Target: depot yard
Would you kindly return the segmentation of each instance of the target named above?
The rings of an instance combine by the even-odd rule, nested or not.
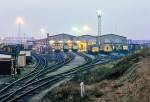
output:
[[[114,80],[118,78],[124,74],[130,67],[139,61],[140,56],[144,56],[148,53],[143,54],[144,50],[146,53],[149,47],[149,43],[141,45],[142,44],[129,43],[126,37],[121,36],[113,34],[104,35],[100,37],[101,45],[96,44],[97,38],[98,37],[86,35],[82,36],[74,36],[67,34],[61,34],[50,36],[47,33],[47,38],[34,41],[33,45],[27,49],[23,48],[23,45],[8,45],[2,46],[1,51],[5,56],[8,54],[10,58],[8,59],[10,65],[8,69],[10,71],[4,70],[0,70],[2,74],[4,74],[1,78],[0,94],[0,98],[1,102],[21,102],[19,101],[28,102],[48,101],[57,102],[69,102],[90,101],[90,100],[94,101],[98,98],[102,97],[104,93],[97,89],[97,84],[103,82],[103,80]],[[82,98],[80,96],[80,89],[79,84],[84,81],[86,92]],[[6,63],[3,68],[6,69],[7,65]],[[120,86],[120,84],[115,86],[116,87]],[[26,63],[29,61],[31,63]],[[4,61],[2,57],[2,61]]]
[[[1,81],[0,85],[1,87],[9,84],[12,82],[13,82],[18,79],[24,76],[29,73],[33,70],[34,70],[34,67],[32,67],[36,65],[32,64],[29,64],[31,65],[26,65],[26,67],[22,68],[21,73],[21,75],[9,76],[8,75],[6,76],[1,75],[0,78],[0,83]]]
[[[127,101],[132,102],[148,102],[148,100],[150,100],[149,94],[148,92],[150,88],[149,84],[150,82],[149,77],[150,73],[149,67],[150,63],[150,51],[142,51],[135,54],[130,55],[124,58],[120,59],[116,61],[112,61],[103,65],[100,64],[95,66],[94,68],[89,71],[85,73],[79,73],[78,75],[68,82],[63,83],[63,84],[58,87],[53,89],[49,94],[48,93],[42,101],[46,100],[50,102],[62,102],[63,99],[63,102],[81,102],[79,101],[88,102],[108,102],[106,101],[115,102]],[[85,87],[85,93],[83,98],[81,98],[80,94],[80,83],[84,81]],[[136,85],[138,86],[136,88],[135,84]],[[141,91],[143,92],[141,94],[140,90]],[[145,97],[141,96],[145,95]]]
[[[8,85],[13,82],[25,76],[35,70],[36,62],[36,61],[35,57],[32,57],[32,62],[25,65],[25,66],[21,68],[20,72],[19,73],[21,74],[17,74],[17,71],[16,74],[9,76],[11,75],[0,75],[0,80],[1,84],[0,82],[0,87],[7,85]],[[52,60],[51,62],[50,60],[48,64],[50,65],[53,64]]]
[[[70,70],[83,64],[87,61],[83,60],[85,59],[81,57],[82,56],[76,55],[75,59],[71,62],[67,64],[61,68],[57,70],[54,72],[47,74],[47,76],[51,76],[59,74]],[[45,96],[45,95],[49,94],[47,93],[49,92],[54,88],[60,85],[65,82],[69,81],[71,78],[72,77],[68,78],[70,77],[66,78],[62,79],[64,80],[58,82],[50,87],[44,90],[42,90],[42,92],[38,94],[33,97],[32,96],[29,100],[29,102],[37,102],[42,100]]]

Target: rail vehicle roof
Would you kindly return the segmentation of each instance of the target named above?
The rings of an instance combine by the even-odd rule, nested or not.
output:
[[[0,58],[12,58],[11,55],[0,54]]]

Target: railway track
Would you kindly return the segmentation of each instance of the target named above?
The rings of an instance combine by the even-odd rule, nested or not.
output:
[[[21,78],[8,85],[2,89],[0,91],[0,96],[1,94],[0,99],[4,98],[1,96],[6,95],[4,94],[9,92],[9,93],[14,90],[13,89],[15,90],[18,86],[24,85],[29,79],[30,81],[30,77],[34,75],[38,69],[45,68],[47,65],[47,61],[41,56],[37,56],[33,55],[36,57],[37,61],[36,63],[38,63],[34,66],[34,70],[32,72]]]
[[[61,66],[62,66],[72,60],[74,56],[71,56],[71,55],[67,58],[65,59],[67,60],[62,60],[62,57],[60,60],[59,57],[61,56],[57,56],[57,59],[59,59],[58,62],[55,64],[51,66],[47,67],[47,62],[45,59],[45,65],[43,61],[41,64],[41,62],[37,65],[39,66],[40,64],[40,67],[43,67],[42,70],[38,71],[40,72],[35,71],[37,72],[33,74],[35,74],[34,77],[28,77],[30,76],[23,78],[21,78],[23,79],[18,81],[17,81],[12,84],[11,84],[0,91],[1,97],[0,95],[0,100],[5,101],[5,99],[9,97],[15,92],[23,87],[29,85],[27,84],[31,85],[29,84],[34,82],[35,84],[37,79],[38,80],[41,78],[38,78],[45,74],[45,72],[51,72],[58,69],[58,66],[57,68],[54,66],[57,66],[61,64]],[[22,87],[17,89],[17,90],[12,90],[14,91],[10,90],[12,91],[9,90],[15,88],[13,86],[15,85],[16,87],[16,84],[19,84],[19,85],[17,85]],[[26,79],[29,78],[31,79],[25,82],[24,83],[26,84],[22,84],[20,86],[20,82],[21,80],[22,82],[25,78]],[[40,59],[42,59],[41,57]]]
[[[84,57],[84,58],[87,62],[84,64],[78,67],[72,69],[63,73],[62,73],[55,75],[41,78],[29,84],[28,84],[14,92],[8,95],[7,97],[3,98],[4,99],[0,102],[15,102],[19,100],[19,101],[23,101],[27,102],[24,100],[28,99],[28,95],[32,95],[36,94],[37,90],[42,90],[42,89],[54,84],[66,78],[66,77],[70,77],[74,76],[80,72],[85,71],[91,69],[92,66],[96,63],[101,61],[101,60],[97,55],[93,61],[92,59],[88,57],[83,54],[79,53],[76,53],[79,55],[83,57]]]
[[[46,86],[51,85],[61,80],[62,80],[67,76],[73,74],[69,72],[71,71],[68,72],[61,75],[61,74],[57,76],[58,75],[54,76],[50,76],[45,78],[45,77],[41,79],[38,80],[26,85],[13,93],[3,99],[2,102],[15,102],[19,99],[27,95],[32,93],[33,92],[42,88],[43,87],[45,88]],[[92,63],[92,59],[80,53],[77,54],[81,56],[87,61],[84,65],[82,65],[78,67],[82,67],[86,65],[87,64],[88,64]],[[19,93],[22,92],[21,94]]]

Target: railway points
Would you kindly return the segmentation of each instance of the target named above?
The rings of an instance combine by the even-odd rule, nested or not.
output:
[[[56,75],[57,76],[53,78],[47,82],[46,82],[43,84],[39,86],[38,86],[34,89],[29,90],[28,92],[24,93],[21,95],[11,100],[10,101],[10,102],[15,101],[20,98],[23,97],[25,97],[26,94],[30,92],[30,93],[36,89],[38,88],[42,88],[44,85],[44,89],[46,85],[47,87],[48,83],[51,85],[52,85],[64,79],[65,78],[70,76],[70,77],[75,74],[78,74],[76,73],[80,71],[78,70],[83,71],[84,70],[85,71],[84,67],[88,68],[86,67],[90,68],[92,66],[88,66],[91,65],[97,62],[97,60],[93,61],[92,62],[91,58],[88,57],[83,54],[78,54],[85,57],[84,58],[88,61],[83,65],[82,65],[79,67],[73,68],[73,71],[72,69],[66,72]],[[79,69],[80,68],[82,69]]]
[[[86,73],[90,71],[94,66],[98,65],[102,65],[111,61],[111,60],[115,60],[123,57],[131,53],[136,53],[138,50],[143,49],[143,46],[137,45],[128,44],[126,38],[127,37],[124,37],[112,34],[106,35],[101,38],[105,39],[107,41],[112,41],[112,43],[108,42],[102,41],[100,46],[96,45],[94,42],[95,37],[91,36],[85,36],[79,37],[75,40],[76,36],[71,36],[72,39],[69,38],[70,35],[61,34],[59,35],[53,36],[52,39],[49,35],[47,39],[38,40],[34,42],[34,44],[30,50],[30,51],[26,51],[23,49],[20,50],[22,54],[26,53],[28,55],[31,50],[32,56],[31,60],[28,56],[25,56],[29,58],[28,61],[32,61],[32,65],[28,68],[27,67],[25,71],[21,69],[21,74],[20,74],[16,76],[20,76],[19,78],[11,82],[7,83],[7,85],[0,88],[0,98],[1,102],[16,102],[23,101],[28,102],[31,98],[33,101],[33,97],[37,95],[41,95],[38,93],[48,89],[49,90],[56,86],[60,85],[62,82],[67,81],[78,75],[80,73]],[[19,50],[16,50],[17,47],[11,46],[5,46],[4,51],[7,51],[13,55],[16,61],[18,56]],[[60,39],[62,35],[67,37],[68,35],[68,38],[64,38],[65,40]],[[121,42],[114,43],[117,41],[120,40]],[[17,53],[14,54],[15,49]],[[93,39],[92,41],[91,43],[91,39]],[[45,91],[45,93],[47,92],[49,91]],[[29,64],[26,65],[29,66]],[[15,75],[15,73],[12,74]]]
[[[2,76],[0,76],[1,78],[0,77],[2,87],[3,86],[9,84],[18,79],[25,76],[26,75],[34,70],[35,70],[36,62],[37,59],[34,57],[33,58],[33,63],[27,65],[23,68],[22,68],[21,72],[22,74],[21,75],[17,75],[13,77],[14,76],[7,76],[9,75],[5,76],[0,75]]]
[[[49,88],[54,85],[57,84],[62,81],[65,80],[70,77],[70,78],[76,75],[81,72],[86,72],[98,63],[101,64],[106,63],[111,60],[110,59],[109,55],[103,56],[103,58],[99,55],[92,55],[84,54],[80,52],[77,52],[76,55],[72,53],[69,52],[65,55],[68,57],[64,58],[69,60],[69,61],[65,61],[62,56],[64,53],[59,52],[55,52],[55,61],[57,66],[56,67],[54,66],[55,64],[48,68],[48,59],[46,55],[44,54],[35,56],[38,57],[39,57],[39,62],[37,66],[39,66],[34,70],[38,69],[39,70],[32,73],[31,73],[27,76],[20,80],[25,80],[26,81],[19,83],[20,79],[4,88],[0,91],[1,95],[0,97],[2,100],[2,102],[8,101],[9,102],[13,102],[21,99],[22,100],[26,99],[25,97],[33,96],[35,95],[37,91],[42,91],[41,89]],[[4,90],[5,92],[7,94],[4,94]],[[68,65],[64,66],[66,64],[68,64]],[[15,85],[16,87],[16,88],[14,87]],[[74,63],[73,61],[74,58]],[[70,62],[69,64],[68,63],[69,62]],[[21,95],[20,93],[21,91]],[[109,60],[106,60],[107,59]]]
[[[21,87],[26,87],[30,85],[30,83],[34,83],[35,86],[37,83],[35,80],[39,81],[39,82],[43,80],[38,78],[41,78],[41,76],[45,74],[46,71],[50,72],[49,73],[53,71],[54,69],[55,71],[57,67],[58,69],[61,65],[62,67],[64,63],[65,64],[72,60],[73,56],[71,57],[70,55],[69,58],[63,61],[62,60],[60,64],[60,62],[56,63],[56,65],[53,65],[47,68],[51,69],[49,70],[44,68],[48,65],[46,63],[43,67],[42,65],[43,68],[44,69],[39,72],[41,73],[37,72],[33,77],[29,77],[29,76],[25,78],[24,77],[24,81],[25,81],[27,82],[23,82],[23,86],[22,84],[20,85],[20,81],[18,87],[19,86],[20,86],[19,90],[17,88],[17,90],[13,88],[15,90],[11,92],[8,92],[8,94],[5,90],[6,93],[7,94],[2,95],[0,98],[4,100],[1,101],[5,101],[8,100],[13,94],[14,96],[14,93],[18,92],[21,88],[22,91],[24,89]],[[4,92],[5,89],[6,91],[9,87],[9,86],[1,90],[1,93]],[[49,78],[44,78],[46,79],[43,78],[44,80],[48,79]],[[56,66],[57,66],[56,68],[52,68]],[[29,80],[25,79],[28,78],[29,78]],[[18,84],[17,82],[14,84]],[[62,66],[61,64],[62,62]]]
[[[63,76],[58,76],[57,78],[57,74],[54,78],[53,76],[52,79],[48,80],[47,81],[45,79],[48,79],[52,77],[51,76],[46,78],[44,79],[43,77],[44,81],[45,80],[45,82],[40,85],[39,85],[36,87],[28,91],[24,91],[26,92],[22,94],[17,97],[10,100],[10,102],[16,101],[17,100],[21,98],[22,97],[24,97],[29,93],[31,93],[36,90],[38,90],[38,88],[42,88],[44,86],[45,89],[47,85],[51,85],[59,81],[64,79],[66,76],[66,75],[62,77]],[[88,58],[86,57],[85,57],[86,59]],[[7,97],[6,100],[8,99]],[[89,63],[88,61],[87,63]],[[32,85],[32,84],[31,83],[31,85]],[[26,99],[27,98],[25,98],[25,99]],[[5,101],[5,100],[4,99],[4,101]]]
[[[150,98],[148,93],[150,91],[147,87],[150,84],[149,79],[146,75],[150,74],[148,70],[149,63],[144,63],[150,61],[150,45],[148,23],[148,11],[146,12],[145,8],[150,8],[148,0],[141,0],[135,4],[139,6],[133,6],[136,2],[129,2],[132,0],[126,0],[123,2],[119,0],[116,2],[105,3],[106,0],[91,0],[84,2],[79,2],[82,0],[44,0],[46,1],[38,0],[26,0],[22,1],[12,0],[1,0],[0,3],[1,7],[0,11],[1,15],[0,32],[0,102],[101,102],[102,97],[106,101],[118,102],[119,101],[138,101],[138,96],[141,100],[144,98],[149,102]],[[145,71],[146,73],[139,84],[137,81]],[[130,83],[134,86],[129,88],[129,87],[126,83]],[[143,83],[148,83],[148,85],[144,86],[140,86]],[[126,78],[124,78],[126,74],[129,74],[126,82]],[[45,96],[50,99],[44,101]],[[136,63],[141,65],[136,68]],[[127,94],[125,89],[130,90]],[[100,7],[102,10],[95,10]],[[109,8],[114,8],[112,13],[112,9],[106,9]],[[147,88],[146,92],[144,94],[145,88]],[[136,70],[140,67],[143,69]],[[137,91],[138,86],[141,88]],[[127,9],[129,8],[134,8],[131,10]],[[120,84],[115,82],[118,80]],[[115,94],[119,95],[119,99]],[[137,84],[134,85],[134,80]],[[116,12],[117,9],[120,12]],[[120,75],[122,78],[120,81]],[[146,80],[143,78],[146,76]],[[113,91],[117,89],[117,92]],[[123,94],[126,94],[125,98]],[[134,72],[139,71],[140,73]],[[106,82],[102,81],[106,80]],[[121,87],[125,85],[125,87]],[[95,18],[94,14],[95,11]]]

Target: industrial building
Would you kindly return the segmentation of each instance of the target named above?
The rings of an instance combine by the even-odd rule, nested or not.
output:
[[[51,48],[52,49],[57,46],[57,49],[59,45],[61,50],[62,48],[63,50],[63,46],[66,45],[67,45],[70,50],[74,44],[77,44],[78,50],[81,51],[87,51],[88,47],[88,46],[93,45],[95,45],[97,40],[98,39],[99,39],[100,45],[100,50],[105,50],[103,49],[109,50],[110,50],[110,51],[114,49],[114,48],[119,49],[120,46],[122,47],[120,49],[122,49],[124,44],[124,46],[127,45],[127,39],[126,37],[114,34],[109,34],[103,35],[98,38],[97,37],[97,36],[88,35],[76,36],[71,35],[62,33],[63,34],[58,34],[53,36],[49,36],[49,34],[47,34],[47,38],[39,40],[36,40],[34,43],[35,48],[38,48],[38,50],[40,53],[43,48],[43,46],[46,47],[46,45],[49,45]]]

